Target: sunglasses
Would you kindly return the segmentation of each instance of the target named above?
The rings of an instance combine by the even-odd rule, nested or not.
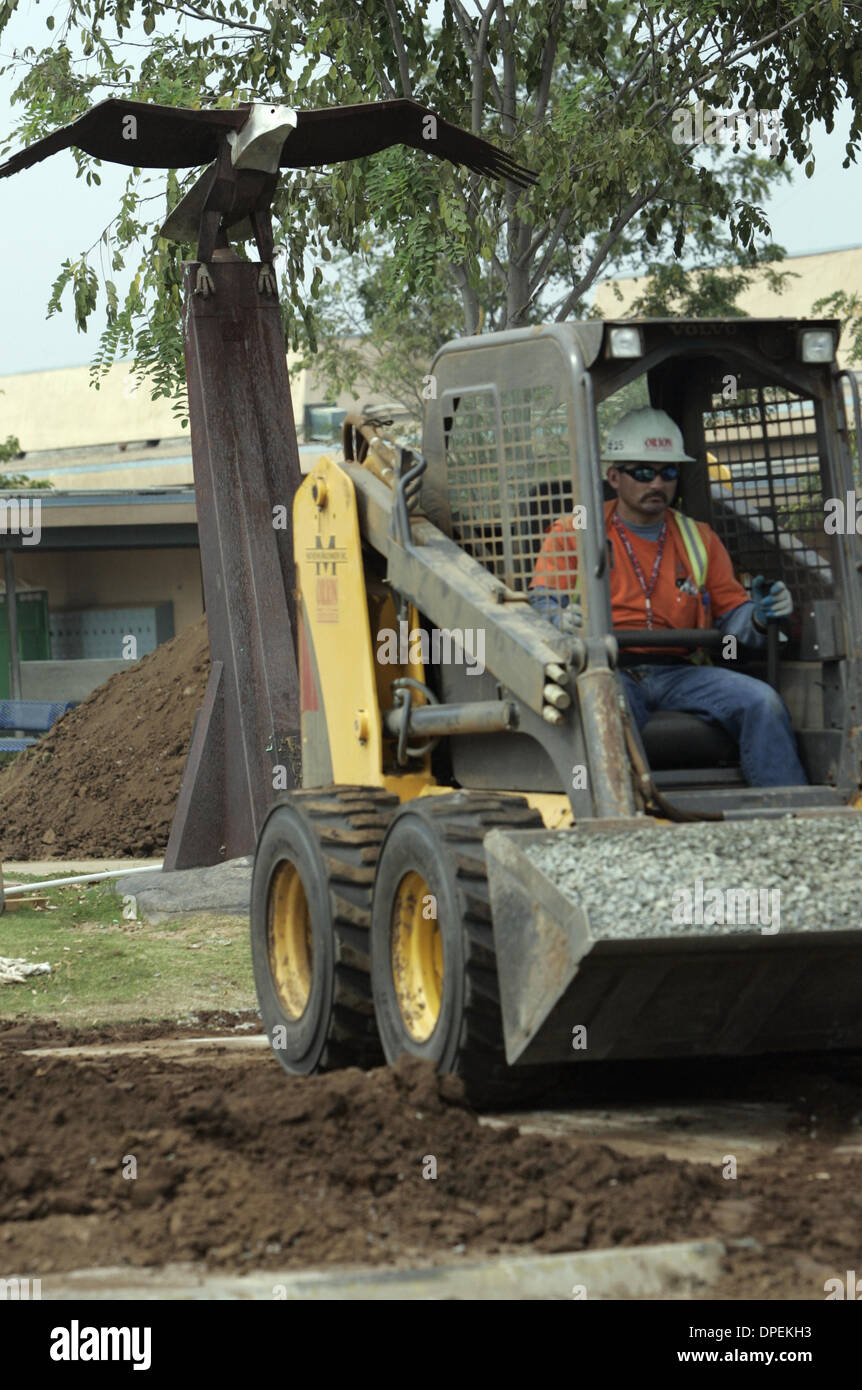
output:
[[[661,468],[645,465],[639,465],[629,468],[619,467],[619,471],[625,473],[639,483],[649,483],[655,480],[656,476],[660,476],[663,481],[673,481],[678,479],[680,471],[678,465],[668,464]]]

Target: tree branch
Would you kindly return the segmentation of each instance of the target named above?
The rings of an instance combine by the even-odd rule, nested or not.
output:
[[[491,265],[492,271],[496,273],[504,286],[508,283],[508,274],[506,269],[503,265],[496,253],[492,253],[491,260]]]
[[[542,261],[529,282],[529,287],[531,295],[535,292],[536,288],[544,279],[553,259],[554,254],[571,216],[571,209],[567,207],[563,209],[551,234],[550,243],[543,256]],[[528,255],[525,259],[529,262],[533,258]]]
[[[655,195],[660,184],[634,197],[613,222],[607,235],[594,254],[586,273],[567,296],[555,321],[564,321],[578,301],[592,284],[598,271],[618,237],[632,219]]]
[[[496,8],[503,60],[503,103],[501,112],[503,132],[509,139],[514,135],[516,81],[512,35],[504,0],[493,0],[488,9]],[[515,219],[515,209],[519,193],[512,185],[508,183],[504,197],[508,218],[508,246],[510,262],[514,263],[515,257],[522,253],[526,248],[522,234],[522,226]]]
[[[394,0],[384,0],[398,60],[400,78],[403,97],[412,98],[413,94],[408,58],[403,36]]]
[[[556,0],[549,16],[549,29],[543,50],[540,68],[540,75],[536,90],[534,119],[536,123],[544,120],[551,87],[554,61],[557,49],[556,22],[562,10],[561,0]]]
[[[217,18],[199,9],[187,0],[183,0],[183,3],[176,5],[166,5],[165,9],[173,9],[176,13],[183,14],[191,18],[196,18],[210,24],[217,23],[223,24],[229,27],[263,35],[269,35],[272,30],[263,27],[225,16]]]
[[[479,320],[478,294],[469,284],[469,279],[466,269],[463,265],[456,264],[452,267],[462,300],[464,312],[465,334],[470,337],[476,332]]]
[[[484,101],[483,72],[487,58],[488,37],[491,19],[493,15],[497,0],[489,0],[487,8],[482,12],[474,50],[472,80],[472,109],[471,113],[472,133],[481,135]]]

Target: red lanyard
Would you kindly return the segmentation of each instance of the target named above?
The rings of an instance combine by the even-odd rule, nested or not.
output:
[[[615,513],[612,518],[616,530],[632,564],[636,576],[644,594],[646,607],[646,627],[651,630],[653,626],[652,618],[651,597],[655,588],[662,559],[667,533],[667,521],[664,522],[658,537],[657,550],[649,584],[645,582],[642,568],[630,542],[623,525]]]

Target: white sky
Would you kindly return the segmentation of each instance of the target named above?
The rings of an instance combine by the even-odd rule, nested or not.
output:
[[[100,188],[76,179],[73,157],[68,150],[0,184],[4,233],[0,275],[5,331],[0,340],[0,374],[88,364],[96,350],[104,315],[98,311],[88,334],[78,334],[70,307],[47,321],[45,315],[51,287],[63,261],[92,246],[116,212],[127,171],[103,164]],[[791,255],[822,251],[859,243],[859,170],[840,168],[851,117],[847,108],[831,137],[821,127],[812,132],[817,169],[809,181],[796,169],[792,184],[782,185],[765,210],[772,223],[774,237]],[[13,16],[0,43],[3,62],[29,44],[40,50],[50,40],[44,17],[55,7],[30,1],[29,6]],[[18,108],[10,108],[10,97],[15,85],[8,75],[0,78],[0,110],[4,137],[14,127]],[[153,192],[159,189],[163,174],[153,171]],[[123,276],[113,276],[121,292]],[[143,32],[131,36],[143,41]]]

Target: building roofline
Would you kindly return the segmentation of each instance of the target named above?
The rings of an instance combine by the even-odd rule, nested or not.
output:
[[[862,243],[853,243],[840,246],[823,248],[802,252],[788,253],[780,260],[758,262],[749,268],[756,271],[760,266],[769,265],[776,268],[791,260],[835,254],[848,251],[862,251]],[[595,285],[612,283],[616,281],[648,279],[648,271],[637,273],[613,274],[599,277],[594,283]],[[726,269],[731,270],[737,268],[732,266],[724,266],[706,262],[686,268],[690,270],[715,270]]]

